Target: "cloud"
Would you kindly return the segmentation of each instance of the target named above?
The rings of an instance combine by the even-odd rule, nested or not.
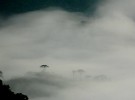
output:
[[[103,71],[109,69],[118,70],[117,67],[130,65],[131,67],[134,63],[131,56],[134,50],[133,42],[134,38],[134,19],[128,15],[124,9],[131,9],[124,6],[122,6],[128,2],[124,1],[121,5],[121,1],[109,1],[105,4],[100,6],[96,13],[97,17],[90,17],[90,18],[78,13],[72,13],[61,10],[55,10],[39,11],[18,15],[12,17],[2,24],[1,30],[0,32],[1,36],[0,40],[1,50],[1,65],[2,69],[6,71],[5,66],[10,69],[10,73],[16,69],[20,70],[24,69],[23,72],[30,71],[32,67],[34,70],[38,70],[38,66],[45,63],[50,64],[57,67],[53,68],[58,71],[63,73],[62,68],[67,74],[71,70],[76,68],[76,66],[85,68],[89,70],[97,70],[98,74],[100,69],[101,74],[106,73]],[[126,60],[127,64],[120,64],[119,62],[124,63]],[[132,4],[133,1],[129,1],[129,5]],[[68,69],[64,69],[63,67],[64,66]],[[117,3],[117,5],[113,5]]]
[[[68,81],[60,76],[52,74],[50,74],[46,72],[29,72],[29,73],[22,77],[14,78],[11,79],[6,81],[5,83],[10,85],[11,89],[16,93],[23,93],[27,95],[30,99],[34,98],[45,97],[43,98],[48,97],[54,96],[64,88],[66,88],[70,85]]]
[[[94,80],[90,81],[92,83],[87,82],[77,83],[78,85],[75,87],[70,86],[69,90],[66,88],[56,96],[59,100],[63,97],[67,97],[67,99],[82,98],[87,100],[89,98],[96,100],[100,99],[107,100],[121,99],[125,98],[125,100],[130,99],[134,99],[134,95],[131,94],[134,93],[133,84],[131,84],[135,82],[134,77],[134,58],[135,60],[134,54],[135,48],[134,43],[135,23],[134,18],[135,15],[133,10],[135,4],[134,0],[108,0],[98,7],[94,16],[89,17],[79,13],[68,12],[63,10],[49,9],[45,11],[36,11],[18,15],[13,16],[8,19],[1,24],[0,35],[0,60],[1,68],[5,73],[5,77],[9,79],[12,77],[19,76],[31,71],[39,71],[39,65],[46,64],[50,66],[49,71],[54,72],[65,77],[72,77],[72,70],[81,69],[86,70],[86,74],[94,76],[101,75],[105,75],[105,77],[109,77],[112,81],[95,82]],[[46,99],[54,100],[55,96]],[[74,96],[71,91],[74,91],[76,94],[75,98]],[[83,87],[84,91],[80,91]],[[39,96],[39,100],[43,100]]]

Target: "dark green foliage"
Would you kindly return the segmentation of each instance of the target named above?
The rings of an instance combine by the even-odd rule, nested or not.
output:
[[[28,100],[28,97],[27,96],[22,94],[23,93],[18,93],[16,94],[10,90],[10,89],[9,85],[4,85],[1,79],[0,81],[0,100],[10,100],[8,99],[13,100]]]
[[[96,7],[99,2],[100,1],[104,1],[102,0],[0,0],[0,13],[6,15],[10,15],[20,13],[31,11],[42,9],[45,8],[43,9],[50,7],[56,7],[61,8],[68,11],[75,12],[86,12],[88,10],[93,11]]]

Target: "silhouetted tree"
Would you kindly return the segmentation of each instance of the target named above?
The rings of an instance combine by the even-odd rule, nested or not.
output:
[[[3,78],[3,73],[4,72],[0,71],[0,77]]]
[[[82,75],[85,71],[83,69],[79,69],[77,70],[80,75],[80,79],[82,79]]]
[[[0,80],[0,100],[10,100],[8,99],[13,100],[28,100],[28,97],[25,95],[24,94],[20,93],[15,94],[15,93],[11,91],[9,85],[7,85],[3,84],[2,80]]]
[[[75,70],[72,71],[73,75],[73,80],[75,80],[75,78],[77,71]]]
[[[50,66],[46,65],[41,65],[40,68],[42,68],[44,70]]]

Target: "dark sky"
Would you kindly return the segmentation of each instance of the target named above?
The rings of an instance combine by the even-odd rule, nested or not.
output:
[[[0,13],[3,15],[11,15],[21,13],[32,11],[38,10],[40,9],[44,9],[50,7],[56,7],[61,8],[68,11],[75,12],[85,12],[89,11],[93,12],[96,7],[96,5],[102,0],[0,0]]]

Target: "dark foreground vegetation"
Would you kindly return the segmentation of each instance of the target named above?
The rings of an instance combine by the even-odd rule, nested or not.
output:
[[[8,99],[13,100],[28,100],[28,97],[25,95],[21,93],[16,93],[12,92],[9,86],[10,85],[5,85],[1,79],[0,82],[0,100],[10,100]]]

